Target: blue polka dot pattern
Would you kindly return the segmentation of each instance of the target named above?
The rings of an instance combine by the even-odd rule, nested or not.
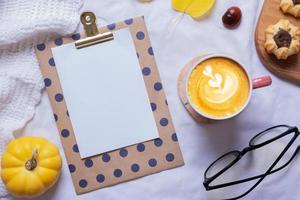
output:
[[[86,167],[89,168],[93,166],[93,161],[90,159],[86,159],[84,162]]]
[[[123,148],[121,149],[120,149],[119,154],[121,157],[125,157],[129,154],[128,153],[127,149]]]
[[[66,138],[67,137],[70,135],[69,130],[65,129],[64,128],[61,132],[61,135]]]
[[[114,24],[111,24],[107,25],[107,27],[110,31],[111,30],[115,29],[116,25]]]
[[[82,188],[85,188],[88,184],[88,183],[85,179],[81,179],[79,182],[79,186]]]
[[[56,94],[55,96],[55,100],[58,102],[62,102],[63,100],[63,95],[59,93],[60,94]]]
[[[154,85],[154,89],[157,91],[160,91],[162,88],[162,84],[160,82],[156,82]]]
[[[145,38],[145,34],[142,32],[140,31],[136,33],[136,36],[138,40],[143,40]]]
[[[46,46],[44,43],[40,43],[42,44],[38,44],[37,47],[38,50],[41,51],[45,50]]]
[[[163,126],[167,126],[168,124],[168,119],[164,118],[163,117],[160,121],[160,125]]]
[[[102,183],[105,181],[105,176],[102,174],[98,174],[96,177],[97,182]]]
[[[125,24],[129,25],[133,23],[133,19],[131,18],[129,19],[127,19],[123,22],[125,22]]]
[[[160,147],[163,143],[163,141],[159,138],[155,139],[154,142],[155,146]]]
[[[152,111],[155,111],[157,109],[157,105],[155,103],[151,103],[151,107]]]
[[[74,40],[79,40],[80,38],[80,34],[78,33],[74,34],[72,36],[73,41]]]
[[[122,171],[119,169],[115,169],[114,172],[114,176],[117,177],[121,177],[122,175]]]
[[[108,153],[104,153],[102,156],[103,163],[104,162],[109,162],[111,158],[109,154]]]
[[[48,87],[50,86],[52,82],[51,79],[47,78],[45,78],[44,80],[44,84],[47,88]]]
[[[173,133],[171,137],[174,142],[177,142],[178,141],[177,134],[175,133]]]
[[[55,113],[53,114],[54,116],[55,121],[59,120],[58,119],[58,117]]]
[[[140,142],[137,146],[137,150],[140,152],[143,152],[145,149],[145,145],[141,143]]]
[[[166,160],[169,162],[172,162],[174,159],[174,154],[170,153],[169,152],[166,156]]]
[[[68,165],[70,173],[72,173],[76,171],[76,169],[75,165],[71,164],[69,164],[69,167]]]
[[[150,55],[154,55],[153,49],[154,48],[150,47],[148,49],[148,54]]]
[[[67,109],[66,114],[69,118],[69,113]]]
[[[63,43],[63,39],[62,38],[58,38],[54,40],[54,43],[58,46],[62,45]]]
[[[134,172],[138,172],[140,168],[138,164],[132,164],[131,167],[131,171]]]
[[[165,104],[168,105],[168,101],[166,100],[165,99]]]
[[[73,149],[74,152],[77,153],[79,152],[78,145],[76,144],[74,144],[72,149]]]
[[[148,164],[150,167],[154,167],[158,164],[157,163],[156,159],[152,159],[154,158],[150,159],[148,162]]]
[[[48,62],[50,66],[55,66],[55,63],[53,58],[51,57]]]
[[[146,76],[150,75],[151,73],[151,69],[148,67],[144,67],[142,71],[143,75]]]

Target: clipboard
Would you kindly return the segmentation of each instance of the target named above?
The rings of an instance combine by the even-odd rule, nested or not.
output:
[[[81,21],[84,25],[85,33],[75,34],[69,37],[58,38],[52,41],[37,45],[35,49],[47,91],[62,144],[66,157],[76,193],[80,194],[134,179],[184,165],[183,159],[176,133],[173,125],[166,98],[161,82],[147,30],[143,17],[130,18],[123,21],[98,28],[96,24],[96,18],[94,14],[90,12],[86,12],[81,15]],[[114,39],[114,33],[128,28],[130,33],[136,52],[140,69],[143,79],[153,115],[159,135],[159,138],[139,143],[90,157],[84,158],[81,157],[74,132],[72,121],[72,116],[68,111],[68,100],[65,100],[63,91],[56,64],[51,49],[61,45],[74,44],[78,50],[95,45],[101,45]]]

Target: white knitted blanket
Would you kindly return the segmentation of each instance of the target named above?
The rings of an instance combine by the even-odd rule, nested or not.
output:
[[[79,10],[82,5],[82,0],[6,0],[4,1],[0,0],[0,152],[1,156],[8,142],[13,136],[13,131],[21,128],[34,116],[35,106],[40,102],[41,92],[44,85],[37,60],[34,51],[34,46],[38,43],[59,35],[65,35],[74,32],[77,27],[79,20]],[[8,195],[1,180],[0,183],[0,198],[4,198]]]

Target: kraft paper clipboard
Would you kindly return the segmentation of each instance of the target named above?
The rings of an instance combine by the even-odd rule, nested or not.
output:
[[[70,37],[57,38],[56,40],[37,45],[36,52],[47,91],[54,114],[57,126],[68,164],[74,186],[77,194],[85,193],[97,189],[113,185],[140,177],[180,166],[184,164],[177,137],[169,111],[167,102],[161,82],[147,30],[143,17],[136,17],[102,27],[98,29],[100,33],[104,33],[104,42],[111,40],[109,32],[115,33],[123,29],[128,29],[130,33],[137,55],[140,69],[145,85],[147,93],[158,132],[159,138],[136,144],[125,147],[119,149],[85,158],[81,158],[74,131],[74,124],[72,124],[72,114],[69,115],[67,106],[69,101],[65,99],[58,73],[56,64],[51,49],[61,45],[76,43],[80,45],[78,49],[91,45],[103,45],[98,42],[91,44],[79,43],[90,34],[86,29],[86,34],[75,34]],[[97,56],[101,59],[101,55]],[[101,140],[98,144],[101,145]]]

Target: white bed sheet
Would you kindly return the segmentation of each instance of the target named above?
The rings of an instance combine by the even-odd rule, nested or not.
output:
[[[298,86],[283,81],[272,75],[273,83],[271,87],[254,91],[252,100],[246,110],[237,117],[233,119],[207,125],[197,124],[186,112],[177,95],[177,76],[183,65],[196,55],[212,52],[220,52],[232,54],[243,62],[253,76],[257,76],[269,74],[259,60],[255,50],[254,39],[255,22],[263,1],[227,0],[218,0],[210,16],[204,20],[196,21],[185,15],[176,26],[172,25],[175,18],[181,15],[171,9],[171,0],[155,0],[151,3],[140,3],[136,0],[103,0],[101,1],[86,1],[83,10],[92,10],[98,16],[98,23],[103,25],[139,15],[144,15],[147,25],[170,108],[185,161],[185,166],[156,174],[107,188],[76,196],[71,180],[65,158],[61,177],[57,185],[39,199],[44,200],[60,200],[64,199],[93,200],[99,199],[108,200],[131,200],[135,199],[152,200],[207,200],[214,199],[218,196],[229,197],[224,195],[221,191],[213,194],[206,192],[202,185],[204,171],[211,161],[227,151],[246,147],[251,137],[255,135],[257,131],[278,124],[300,125],[300,115],[299,111],[300,99],[300,90]],[[300,200],[300,175],[299,170],[300,158],[296,157],[295,161],[286,169],[267,178],[251,193],[245,199],[252,199],[267,200],[271,199],[282,200]],[[37,108],[36,116],[24,129],[24,135],[36,135],[43,136],[58,144],[64,158],[64,156],[46,92],[44,91],[41,103]],[[239,28],[235,30],[228,30],[223,27],[221,19],[223,13],[230,5],[238,5],[243,11],[243,20]],[[279,149],[283,144],[276,145],[265,152],[256,155],[250,164],[244,166],[245,170],[236,171],[235,176],[250,170],[266,166],[263,161],[270,161],[271,155]],[[300,144],[298,139],[295,144]],[[287,156],[282,160],[288,160]],[[294,144],[292,150],[296,149]]]

